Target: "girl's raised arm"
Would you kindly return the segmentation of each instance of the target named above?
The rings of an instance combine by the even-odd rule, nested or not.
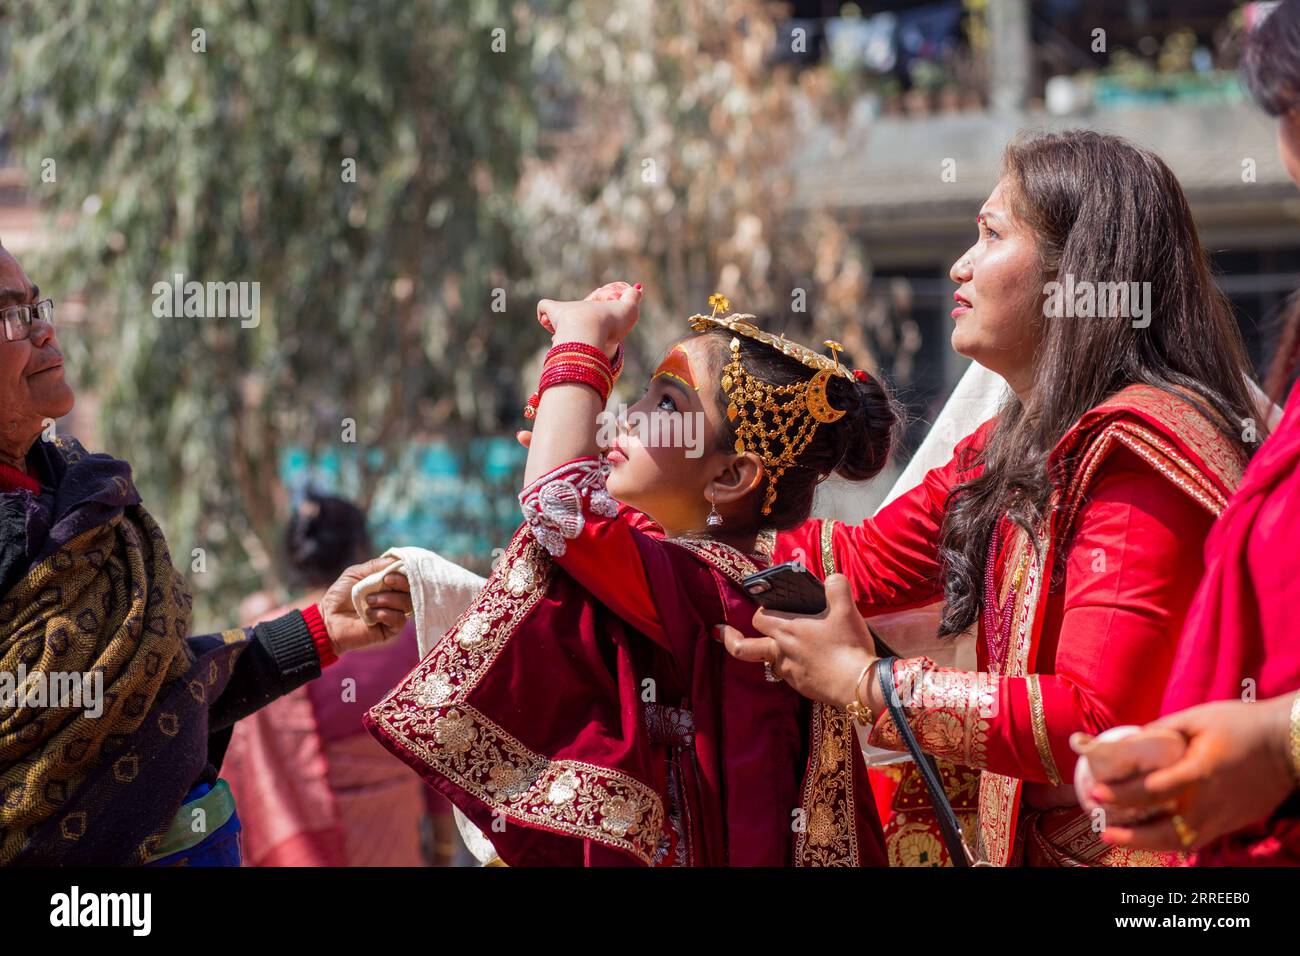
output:
[[[595,384],[605,382],[612,359],[637,318],[642,291],[639,286],[627,287],[616,301],[557,302],[543,299],[538,305],[538,322],[553,332],[553,364],[570,366],[571,374],[550,366],[542,375],[545,384],[548,373],[556,379],[541,390],[525,471],[524,486],[528,486],[540,476],[574,459],[597,455],[598,418],[612,387],[612,375],[599,393]],[[604,361],[593,350],[604,354]]]

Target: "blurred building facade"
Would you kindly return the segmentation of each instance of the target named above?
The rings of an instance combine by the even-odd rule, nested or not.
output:
[[[1019,130],[1056,131],[1086,127],[1123,136],[1162,155],[1183,184],[1221,287],[1233,302],[1250,354],[1258,369],[1271,347],[1272,321],[1286,296],[1300,285],[1300,200],[1277,155],[1274,123],[1251,103],[1236,73],[1242,30],[1271,6],[1207,0],[1046,0],[961,0],[848,4],[810,0],[793,4],[794,16],[784,25],[781,57],[808,64],[829,62],[857,94],[844,123],[818,132],[802,144],[796,161],[800,180],[791,215],[831,213],[861,241],[873,269],[872,293],[899,325],[913,324],[922,345],[900,390],[922,430],[967,365],[948,346],[953,289],[948,269],[976,237],[975,216],[998,178],[1002,148]]]

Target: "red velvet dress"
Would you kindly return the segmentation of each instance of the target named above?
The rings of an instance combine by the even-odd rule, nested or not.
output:
[[[1190,608],[1161,709],[1167,714],[1213,700],[1242,699],[1248,694],[1260,700],[1300,691],[1300,648],[1294,615],[1300,606],[1300,578],[1296,573],[1296,556],[1300,543],[1300,386],[1292,389],[1281,425],[1252,459],[1239,488],[1205,543],[1206,573]],[[1300,795],[1295,795],[1269,820],[1215,842],[1196,855],[1200,865],[1300,865]]]
[[[509,865],[882,865],[883,843],[851,723],[839,712],[824,713],[784,684],[766,682],[762,666],[734,660],[712,636],[712,626],[725,621],[751,635],[754,606],[739,582],[767,560],[705,539],[668,539],[646,516],[612,501],[604,492],[605,462],[587,457],[543,475],[520,496],[529,520],[516,534],[478,598],[405,680],[368,714],[367,725],[384,744],[436,786],[481,829]]]
[[[1067,741],[1074,731],[1098,732],[1116,724],[1141,723],[1157,717],[1178,634],[1202,570],[1201,544],[1240,474],[1241,461],[1191,405],[1152,389],[1131,387],[1083,417],[1055,450],[1053,461],[1070,461],[1036,558],[1026,536],[1006,523],[990,572],[997,582],[997,606],[1007,605],[1005,647],[990,641],[990,618],[980,621],[977,673],[938,667],[924,657],[897,662],[895,675],[913,729],[925,750],[968,771],[951,771],[944,782],[960,808],[978,808],[978,828],[967,836],[976,855],[992,863],[1153,863],[1151,858],[1104,847],[1077,806],[1070,786],[1075,760]],[[958,445],[951,463],[928,473],[920,485],[859,526],[814,522],[777,538],[774,561],[815,554],[824,560],[806,563],[849,576],[863,616],[927,605],[943,596],[937,547],[946,499],[951,487],[977,472],[979,450],[993,425],[991,420]],[[948,861],[916,775],[902,780],[885,833],[893,865]],[[905,749],[888,714],[878,720],[868,741],[875,747]],[[1059,546],[1067,547],[1060,587],[1048,587],[1046,572]]]

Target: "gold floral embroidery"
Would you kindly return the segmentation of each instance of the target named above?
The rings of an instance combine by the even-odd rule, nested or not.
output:
[[[888,853],[889,865],[893,867],[941,867],[947,865],[947,853],[944,845],[928,822],[917,822],[900,825],[888,843]]]
[[[985,765],[989,722],[997,713],[999,683],[989,674],[936,667],[929,658],[911,658],[894,662],[895,678],[899,699],[918,742],[924,750],[938,757],[947,758],[968,767],[981,767]],[[869,740],[870,745],[897,750],[907,749],[891,716],[887,711],[877,720]]]
[[[805,813],[805,827],[796,836],[794,866],[858,866],[860,858],[856,828],[856,808],[854,790],[854,751],[857,746],[857,737],[851,720],[840,709],[824,704],[813,704],[810,753],[801,802]]]
[[[624,850],[649,865],[664,828],[664,808],[655,790],[628,775],[580,761],[550,760],[535,753],[465,701],[550,584],[553,563],[526,528],[515,535],[501,563],[478,596],[417,667],[402,683],[369,713],[385,737],[493,809],[525,823],[539,825]]]
[[[805,831],[798,834],[795,845],[794,862],[796,866],[859,866],[860,856],[857,838],[854,769],[858,739],[851,719],[840,709],[824,704],[813,704],[812,709],[809,759],[803,787],[802,804],[806,814]],[[835,572],[833,553],[822,546],[823,578]],[[823,538],[825,542],[825,528],[833,522],[823,522]]]
[[[1062,779],[1050,748],[1050,743],[1047,731],[1045,714],[1039,675],[1031,674],[1026,677],[1027,694],[1030,708],[1032,728],[1037,749],[1049,782],[1054,786],[1062,785]]]
[[[978,788],[979,772],[942,758],[936,758],[941,783],[955,812],[970,812],[973,818],[978,806]],[[915,765],[909,762],[901,765],[888,765],[881,770],[895,770],[899,781],[892,804],[895,811],[922,811],[933,816],[933,806],[922,776],[915,771]]]
[[[423,706],[439,706],[463,701],[537,602],[543,597],[550,582],[553,568],[551,560],[524,529],[511,541],[499,566],[478,596],[430,651],[422,663],[390,697],[395,697],[404,689]]]
[[[391,707],[375,718],[378,724],[441,774],[488,806],[524,823],[538,825],[619,848],[650,864],[664,826],[663,804],[652,789],[629,776],[581,761],[549,760],[532,752],[475,708],[463,705],[430,709],[420,706]]]

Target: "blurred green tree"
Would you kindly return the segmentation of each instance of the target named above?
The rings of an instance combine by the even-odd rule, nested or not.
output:
[[[87,307],[83,325],[62,331],[76,386],[92,388],[100,399],[104,449],[131,461],[146,501],[161,518],[179,567],[186,570],[192,547],[205,548],[206,574],[193,576],[202,616],[229,621],[233,599],[264,584],[285,584],[279,541],[289,503],[279,472],[285,447],[355,446],[350,491],[365,504],[407,440],[459,422],[467,429],[498,428],[520,350],[519,322],[531,321],[532,305],[502,295],[526,268],[515,247],[511,195],[535,134],[526,15],[506,0],[368,0],[366,4],[309,0],[110,3],[19,0],[1,12],[0,109],[12,149],[31,173],[31,191],[56,217],[50,249],[27,269],[60,301],[79,296]],[[237,318],[157,317],[154,286],[179,274],[194,282],[259,282],[260,316],[255,327]],[[54,181],[40,177],[52,158]]]
[[[547,99],[559,121],[545,125],[541,154],[528,160],[520,189],[521,217],[529,226],[521,235],[536,290],[552,298],[581,295],[594,284],[615,279],[645,283],[647,295],[626,378],[635,385],[668,340],[685,332],[687,316],[707,309],[707,296],[717,290],[729,296],[736,311],[756,313],[769,328],[817,345],[827,338],[841,341],[861,366],[882,355],[904,360],[917,344],[906,329],[896,329],[879,303],[868,305],[870,264],[854,237],[830,216],[793,209],[798,173],[798,150],[812,137],[827,139],[846,121],[826,67],[794,69],[783,55],[810,49],[816,38],[778,32],[783,7],[758,0],[628,0],[612,5],[596,0],[571,0],[564,16],[539,23],[534,52],[540,61],[562,63]]]
[[[532,320],[535,298],[574,296],[615,277],[644,282],[649,292],[624,391],[715,289],[792,337],[841,339],[859,364],[915,347],[866,302],[870,268],[852,238],[829,217],[791,213],[795,151],[806,135],[822,135],[836,106],[823,70],[795,72],[776,63],[779,8],[762,0],[535,0],[312,0],[109,3],[16,0],[0,8],[0,118],[40,200],[58,223],[48,254],[27,266],[56,297],[84,299],[86,320],[62,336],[76,383],[100,397],[104,449],[131,461],[146,500],[160,517],[182,571],[193,547],[207,550],[207,574],[191,575],[205,621],[227,621],[239,595],[286,584],[278,542],[289,504],[281,462],[290,447],[333,458],[347,468],[342,491],[362,501],[400,502],[411,439],[441,436],[477,468],[484,452],[463,439],[514,428],[547,342]],[[160,318],[153,313],[154,286],[180,273],[189,282],[260,282],[260,322],[246,329],[237,318]],[[45,159],[55,160],[55,181],[42,179]]]

